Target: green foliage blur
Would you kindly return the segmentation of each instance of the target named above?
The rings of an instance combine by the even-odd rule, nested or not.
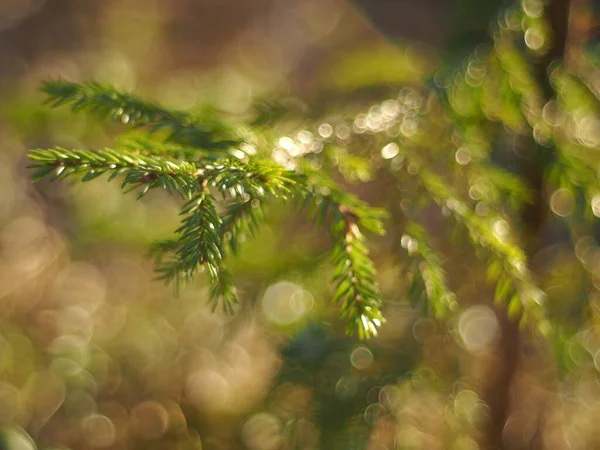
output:
[[[385,1],[347,3],[341,0],[216,2],[122,0],[102,2],[44,0],[0,4],[0,414],[0,450],[59,449],[463,449],[510,448],[587,449],[599,447],[600,353],[600,71],[596,38],[586,33],[599,23],[594,1],[573,3],[567,53],[552,62],[553,24],[542,1],[494,2],[479,10],[468,0],[406,2],[411,8]],[[150,250],[169,245],[186,199],[168,193],[188,184],[193,170],[183,163],[175,170],[145,154],[144,164],[170,176],[163,186],[139,169],[125,173],[125,184],[141,187],[139,200],[103,175],[88,184],[50,160],[87,161],[80,174],[93,179],[92,162],[136,154],[169,151],[175,162],[217,161],[209,149],[232,153],[240,172],[255,153],[276,165],[267,187],[283,173],[321,174],[327,182],[313,188],[318,210],[337,188],[389,212],[385,237],[365,232],[385,318],[377,336],[364,341],[347,334],[348,317],[341,317],[337,291],[330,279],[341,270],[331,263],[327,213],[317,224],[281,195],[262,205],[255,225],[239,226],[229,234],[227,263],[237,294],[226,309],[215,308],[212,265],[175,291],[158,278]],[[41,84],[57,78],[75,82],[99,92],[130,92],[162,106],[158,109],[132,108],[147,114],[140,119],[117,107],[112,93],[104,110],[66,101],[80,112],[43,103],[73,97],[72,84]],[[363,242],[345,242],[357,213],[334,243],[334,256],[362,251]],[[32,151],[40,181],[32,185],[27,151]],[[219,253],[214,249],[193,261],[194,270]],[[225,213],[217,203],[205,212],[207,219]],[[343,217],[346,198],[339,194],[337,206]]]

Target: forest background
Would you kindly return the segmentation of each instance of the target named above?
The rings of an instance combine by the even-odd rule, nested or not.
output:
[[[595,448],[600,442],[595,425],[598,411],[600,249],[597,245],[600,199],[576,175],[592,171],[591,189],[597,189],[600,142],[598,91],[597,2],[525,1],[517,3],[454,1],[377,1],[352,4],[340,0],[138,1],[4,0],[0,6],[0,228],[0,421],[4,449],[58,448],[359,449]],[[240,255],[230,263],[242,301],[233,315],[210,311],[208,283],[202,277],[175,296],[172,288],[156,280],[147,245],[169,236],[178,225],[178,202],[164,192],[152,192],[141,200],[121,194],[118,183],[31,183],[26,152],[35,148],[104,148],[128,127],[126,118],[111,126],[90,115],[45,106],[41,83],[48,80],[97,81],[177,109],[199,112],[208,106],[225,117],[244,118],[253,111],[266,123],[283,110],[286,121],[271,126],[280,137],[272,158],[285,166],[297,143],[313,145],[313,137],[345,139],[350,132],[376,132],[372,115],[400,103],[407,110],[399,132],[408,137],[418,125],[413,117],[467,115],[479,98],[475,91],[485,74],[477,62],[499,29],[522,34],[522,53],[534,69],[534,88],[546,94],[553,88],[545,78],[553,58],[568,63],[576,78],[563,116],[550,100],[543,117],[548,127],[560,127],[573,116],[571,142],[587,151],[585,170],[569,162],[570,169],[540,186],[537,158],[521,140],[519,119],[509,105],[493,105],[506,126],[508,138],[493,144],[507,150],[493,161],[509,174],[522,175],[525,183],[495,175],[488,189],[523,213],[516,221],[535,281],[548,302],[548,319],[532,320],[519,328],[514,318],[523,306],[488,280],[495,265],[480,259],[466,238],[446,221],[453,202],[425,209],[417,216],[425,229],[405,228],[399,218],[419,198],[398,196],[394,180],[383,177],[342,145],[329,161],[341,184],[368,202],[389,208],[393,217],[387,237],[375,242],[372,253],[383,298],[385,323],[377,337],[363,342],[348,334],[333,299],[327,236],[296,210],[276,203],[269,207],[257,236],[239,236]],[[450,317],[435,318],[426,285],[414,280],[416,241],[421,249],[416,262],[444,266],[434,284],[449,289],[442,297],[453,305]],[[460,147],[434,163],[442,173],[466,175],[455,168],[483,158],[472,147]],[[449,111],[438,111],[432,102],[444,104],[443,90],[458,70],[469,87],[455,93]],[[399,161],[400,148],[386,145],[370,147],[375,163]],[[467,192],[478,217],[489,215],[483,186]],[[445,255],[441,263],[426,253],[425,228]],[[536,146],[548,145],[547,129],[531,127]],[[496,221],[490,235],[507,236],[508,222]],[[524,206],[538,193],[547,211]],[[407,162],[407,178],[420,170]],[[553,82],[569,84],[557,71]],[[518,74],[519,65],[503,67]]]

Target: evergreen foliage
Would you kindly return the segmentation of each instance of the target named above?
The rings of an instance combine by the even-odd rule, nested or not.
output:
[[[113,209],[115,189],[85,185],[71,204],[81,213],[71,261],[61,262],[62,241],[49,253],[44,241],[59,240],[32,219],[29,205],[1,231],[6,273],[2,301],[7,298],[0,345],[6,357],[0,362],[0,405],[10,406],[0,417],[0,448],[34,437],[37,445],[156,447],[200,448],[200,435],[208,448],[260,448],[252,442],[283,448],[477,448],[600,447],[590,406],[600,394],[597,379],[600,363],[600,83],[593,57],[575,64],[565,55],[567,19],[559,13],[568,0],[521,0],[498,13],[486,40],[480,36],[498,0],[484,7],[485,19],[469,30],[476,12],[461,0],[454,6],[456,33],[431,78],[414,82],[423,67],[394,79],[394,69],[376,78],[380,67],[408,69],[410,56],[385,66],[392,53],[358,52],[338,67],[340,81],[305,105],[296,100],[264,99],[241,114],[227,114],[203,105],[195,111],[178,111],[97,82],[46,81],[41,88],[49,105],[106,120],[115,138],[106,148],[69,148],[69,144],[29,151],[31,178],[55,200],[46,182],[116,181],[141,202],[133,207],[133,196]],[[134,230],[153,208],[155,199],[180,222],[164,235],[165,217],[144,226],[139,237],[160,236],[148,246],[156,277],[178,290],[198,280],[201,286],[165,303],[162,290],[148,294],[149,277],[130,254],[124,260],[132,267],[121,271],[121,253],[138,250],[123,230]],[[204,297],[212,308],[231,315],[256,298],[261,312],[237,313],[238,321],[205,313]],[[342,317],[343,327],[331,326],[323,300]],[[113,245],[96,252],[99,228]],[[275,325],[262,332],[244,313]],[[390,2],[358,1],[367,12]],[[377,60],[366,72],[343,73],[371,61]],[[23,235],[22,259],[11,242]],[[362,340],[382,334],[365,344],[343,335],[343,329]],[[100,208],[86,196],[104,196]],[[285,208],[301,220],[280,215]],[[85,264],[77,255],[83,246]]]
[[[148,126],[150,134],[164,128],[171,131],[163,140],[154,140],[150,147],[128,148],[97,150],[67,150],[62,148],[31,151],[29,157],[34,161],[29,167],[37,169],[32,178],[38,180],[46,176],[53,180],[81,174],[81,181],[89,181],[109,172],[109,180],[122,175],[121,187],[127,191],[139,188],[138,198],[142,198],[151,188],[162,188],[187,200],[181,211],[181,226],[175,231],[177,238],[156,243],[151,250],[157,264],[158,278],[180,283],[191,278],[199,271],[207,271],[213,283],[211,295],[215,305],[221,300],[225,311],[232,312],[232,306],[237,300],[231,276],[227,271],[223,260],[227,252],[227,242],[232,254],[237,252],[238,237],[245,229],[255,232],[259,224],[256,211],[269,197],[284,199],[291,197],[310,210],[320,224],[329,220],[333,251],[333,262],[336,267],[334,278],[336,284],[335,301],[342,303],[342,312],[349,320],[348,332],[364,337],[374,335],[383,320],[380,308],[382,302],[373,265],[364,242],[361,227],[382,235],[384,213],[378,209],[369,207],[353,196],[340,190],[325,174],[315,172],[287,170],[279,165],[243,154],[241,158],[229,155],[227,150],[242,143],[225,134],[226,127],[198,124],[186,113],[161,108],[95,83],[77,84],[64,81],[47,82],[43,87],[53,105],[70,104],[74,111],[85,109],[137,126]],[[217,196],[225,205],[222,215],[217,210]],[[219,157],[205,155],[211,152],[218,153]],[[181,147],[170,145],[165,141],[170,141]],[[217,139],[215,129],[220,131]]]
[[[492,45],[479,45],[458,69],[441,71],[424,87],[403,87],[396,98],[390,98],[363,111],[347,111],[310,123],[294,137],[274,137],[273,124],[286,122],[286,112],[277,104],[271,110],[265,104],[245,126],[208,111],[198,116],[161,107],[98,83],[73,83],[61,80],[46,82],[43,87],[51,106],[69,105],[76,113],[83,110],[147,131],[145,136],[119,140],[115,149],[93,150],[42,149],[30,151],[35,180],[47,177],[53,180],[77,176],[85,182],[105,174],[121,179],[124,190],[138,189],[140,199],[151,189],[161,188],[182,198],[181,223],[173,238],[152,246],[159,278],[180,283],[205,270],[213,282],[212,299],[229,312],[238,300],[233,280],[226,267],[226,258],[238,252],[238,235],[256,232],[262,222],[262,204],[274,199],[291,200],[308,211],[318,225],[327,224],[331,239],[334,297],[348,323],[348,330],[364,338],[374,335],[384,321],[383,302],[364,232],[383,235],[385,230],[407,252],[408,269],[417,281],[412,291],[437,317],[443,317],[460,305],[447,280],[443,254],[421,223],[425,212],[434,207],[459,234],[466,235],[487,269],[488,280],[495,285],[495,302],[505,305],[510,315],[548,335],[552,330],[543,290],[538,287],[529,267],[525,237],[519,233],[522,210],[534,201],[536,188],[525,174],[502,164],[503,146],[518,149],[533,148],[543,165],[544,191],[562,189],[573,198],[577,211],[568,222],[575,242],[599,215],[598,137],[585,129],[590,120],[600,120],[600,103],[589,80],[569,72],[560,61],[554,62],[540,81],[538,65],[550,42],[546,19],[516,6],[505,11],[493,33]],[[384,209],[372,207],[347,192],[347,183],[388,176],[390,191],[385,193],[390,215]],[[542,36],[542,44],[524,46],[523,24]],[[334,183],[336,169],[345,180],[344,186]],[[549,95],[543,83],[552,87]]]

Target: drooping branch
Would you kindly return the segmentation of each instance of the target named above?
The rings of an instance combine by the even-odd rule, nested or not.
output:
[[[382,301],[375,277],[375,268],[368,255],[361,228],[381,234],[383,230],[382,219],[386,216],[382,211],[368,206],[355,197],[340,190],[323,174],[305,174],[289,170],[268,161],[227,158],[215,160],[187,162],[169,158],[157,152],[132,151],[127,149],[113,150],[68,150],[67,149],[35,150],[30,153],[35,181],[55,173],[50,179],[61,179],[80,174],[85,182],[109,172],[109,180],[117,176],[123,177],[122,187],[141,188],[139,199],[153,188],[161,187],[172,194],[176,192],[187,201],[181,212],[182,220],[174,238],[156,243],[152,248],[159,278],[178,284],[191,279],[200,272],[207,271],[212,281],[211,299],[215,307],[221,299],[224,310],[230,312],[237,299],[231,276],[226,268],[224,260],[228,248],[236,254],[238,237],[247,230],[254,234],[258,227],[257,207],[268,198],[286,199],[290,198],[303,199],[304,203],[312,205],[322,218],[329,216],[335,274],[336,292],[333,299],[342,304],[342,312],[349,322],[348,331],[357,333],[362,339],[374,335],[383,321],[381,310]],[[210,190],[218,192],[227,204],[221,217],[217,212],[216,201]]]

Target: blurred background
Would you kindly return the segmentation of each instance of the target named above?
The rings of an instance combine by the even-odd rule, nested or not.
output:
[[[158,191],[139,202],[121,194],[117,183],[29,183],[26,150],[51,147],[90,148],[109,145],[120,128],[106,126],[90,116],[46,108],[38,88],[42,80],[61,77],[71,81],[97,80],[177,108],[193,110],[206,104],[239,118],[263,99],[283,99],[296,108],[370,104],[394,87],[420,88],[440,65],[449,65],[485,41],[503,3],[435,0],[376,1],[314,0],[0,0],[0,448],[8,450],[53,449],[461,449],[476,449],[490,411],[477,392],[490,371],[499,325],[492,308],[479,303],[492,294],[474,283],[465,283],[460,294],[470,306],[452,326],[442,327],[432,319],[418,316],[401,292],[408,283],[397,261],[378,256],[380,282],[389,302],[385,309],[388,322],[378,339],[360,343],[346,335],[336,307],[332,305],[324,236],[287,208],[273,207],[260,234],[247,244],[233,268],[244,303],[233,317],[211,312],[206,303],[209,288],[200,282],[177,295],[153,278],[152,263],[146,259],[148,242],[168,236],[178,225],[178,204]],[[594,367],[600,367],[600,355],[557,390],[554,364],[541,352],[533,352],[515,389],[531,405],[551,411],[540,424],[537,415],[524,407],[510,417],[505,433],[506,442],[525,449],[532,442],[544,442],[544,448],[597,448],[600,389]],[[571,349],[573,361],[584,363],[581,354],[599,349],[598,333],[587,332]],[[565,258],[551,279],[570,279],[571,254],[558,252]],[[361,197],[381,197],[381,185],[368,183],[359,188]],[[455,256],[461,269],[473,263],[473,256],[458,249]],[[415,104],[422,101],[408,90],[403,95]]]

